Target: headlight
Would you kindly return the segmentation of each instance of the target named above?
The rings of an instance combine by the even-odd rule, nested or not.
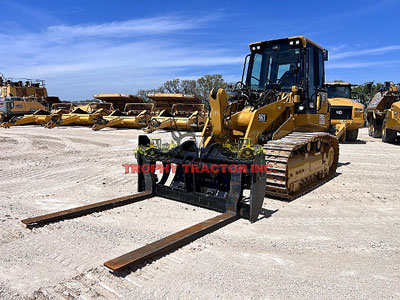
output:
[[[363,108],[355,108],[355,112],[359,113],[362,112],[363,112]]]

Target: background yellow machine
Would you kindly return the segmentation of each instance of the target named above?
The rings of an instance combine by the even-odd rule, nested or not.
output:
[[[328,100],[331,106],[330,110],[331,124],[335,127],[336,135],[339,139],[350,141],[355,141],[357,138],[359,129],[364,127],[365,120],[364,117],[364,105],[351,99],[351,90],[352,86],[350,83],[339,81],[325,83],[326,84],[328,96]]]
[[[385,117],[382,128],[382,141],[384,142],[393,143],[399,138],[398,133],[400,133],[400,100],[391,105],[391,108],[386,111],[385,116]]]
[[[102,116],[109,115],[114,109],[112,103],[90,103],[81,107],[76,108],[70,112],[65,114],[54,114],[48,123],[44,124],[44,126],[51,129],[52,128],[60,126],[73,125],[87,126],[95,124],[97,119]]]
[[[163,110],[157,115],[152,118],[148,127],[144,130],[149,133],[150,133],[156,130],[164,129],[177,130],[183,130],[187,131],[191,130],[195,131],[202,130],[206,121],[208,113],[205,108],[204,104],[194,104],[178,103],[172,105],[172,109],[169,111]]]
[[[20,79],[5,78],[2,74],[0,77],[0,123],[11,120],[12,118],[21,116],[25,114],[31,114],[38,110],[48,111],[51,105],[51,104],[59,102],[58,97],[49,97],[46,89],[44,80]]]
[[[98,99],[106,103],[112,103],[115,110],[118,110],[123,111],[126,107],[127,104],[140,103],[144,103],[143,99],[137,96],[129,94],[113,93],[101,93],[97,94],[94,94],[93,97],[94,99]]]
[[[399,115],[394,113],[398,112],[398,103],[396,104],[399,100],[399,86],[398,86],[391,82],[385,82],[384,88],[376,94],[370,102],[367,108],[367,119],[368,123],[369,135],[376,138],[383,137],[382,132],[385,135],[383,140],[388,142],[395,140],[395,132],[398,131],[396,124]]]
[[[96,120],[96,124],[92,125],[92,129],[96,131],[104,128],[111,127],[134,128],[142,128],[148,126],[153,115],[155,111],[155,105],[152,103],[127,103],[125,107],[124,111],[117,110],[113,111],[110,115],[101,117]]]
[[[48,123],[53,117],[60,118],[62,114],[66,114],[70,112],[74,109],[74,105],[71,103],[62,102],[64,103],[54,103],[51,107],[50,111],[40,109],[35,111],[34,113],[12,118],[7,122],[3,122],[0,126],[6,128],[14,126],[27,125],[44,125]]]

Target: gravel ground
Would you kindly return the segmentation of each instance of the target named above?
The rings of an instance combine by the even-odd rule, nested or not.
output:
[[[361,130],[359,142],[341,145],[338,176],[322,186],[292,202],[265,199],[264,207],[271,214],[252,224],[245,220],[239,220],[168,255],[130,270],[118,277],[108,272],[103,263],[108,260],[177,231],[216,215],[215,212],[159,198],[149,200],[30,230],[24,227],[20,219],[130,194],[136,192],[136,179],[134,174],[125,174],[122,164],[135,162],[132,150],[141,131],[108,129],[98,132],[85,128],[66,127],[50,130],[36,126],[25,126],[0,130],[1,163],[0,168],[0,299],[153,299],[198,298],[202,299],[315,298],[323,299],[352,298],[400,298],[400,147],[368,137],[366,129]],[[156,135],[168,138],[169,132]]]

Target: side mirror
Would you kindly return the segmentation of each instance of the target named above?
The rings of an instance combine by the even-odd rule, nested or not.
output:
[[[325,49],[323,52],[323,55],[324,61],[328,61],[328,57],[329,59],[328,54],[328,50]]]

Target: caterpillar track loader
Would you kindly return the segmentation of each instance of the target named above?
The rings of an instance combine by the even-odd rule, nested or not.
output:
[[[265,194],[285,199],[292,199],[330,178],[335,174],[338,162],[339,150],[337,138],[329,133],[330,121],[326,91],[323,87],[324,81],[324,63],[327,59],[327,50],[302,36],[293,37],[250,44],[250,54],[246,56],[242,78],[234,91],[228,93],[223,89],[212,89],[209,99],[211,110],[203,130],[200,145],[191,139],[173,148],[157,139],[150,140],[147,135],[139,136],[138,148],[136,153],[139,167],[138,188],[139,193],[50,214],[22,220],[28,227],[37,226],[148,199],[157,196],[222,212],[217,216],[173,234],[109,261],[104,265],[115,272],[132,265],[141,263],[174,250],[202,236],[243,217],[253,222],[259,219]],[[153,171],[161,167],[165,169],[160,175]]]
[[[210,93],[210,116],[206,122],[202,135],[202,148],[192,141],[188,141],[177,147],[166,152],[159,148],[154,149],[144,136],[141,142],[143,159],[152,162],[160,161],[165,164],[175,164],[180,165],[182,161],[190,161],[202,164],[217,162],[249,166],[257,160],[270,166],[271,172],[265,173],[266,194],[287,199],[291,199],[305,192],[326,177],[331,177],[336,171],[339,153],[337,138],[328,133],[331,129],[326,90],[324,88],[324,63],[327,58],[327,51],[305,37],[290,38],[249,44],[251,52],[247,57],[249,62],[246,80],[238,83],[236,90],[228,94],[224,89],[214,90]],[[221,195],[230,194],[230,189],[234,183],[230,174],[218,176],[211,174],[208,178],[203,174],[197,178],[188,179],[179,167],[173,181],[172,188],[163,186],[163,196],[169,193],[165,190],[170,190],[173,195],[193,193],[197,197],[208,195]],[[238,196],[238,202],[242,199],[242,191],[243,187],[251,187],[255,179],[245,174],[240,179],[242,187]],[[182,191],[177,192],[178,187],[182,187]],[[250,219],[255,219],[256,212]],[[226,201],[223,195],[221,201]]]
[[[335,135],[340,139],[348,141],[353,141],[357,140],[359,129],[364,127],[365,120],[364,119],[364,105],[351,99],[351,92],[352,86],[350,83],[339,81],[335,81],[326,83],[328,96],[328,100],[331,106],[330,113],[331,123],[335,130]]]
[[[398,128],[396,124],[399,115],[394,113],[398,112],[398,103],[396,104],[399,100],[399,86],[391,82],[385,82],[384,88],[375,95],[368,105],[367,110],[367,117],[369,133],[370,136],[376,138],[382,138],[386,142],[393,142],[397,137]]]

